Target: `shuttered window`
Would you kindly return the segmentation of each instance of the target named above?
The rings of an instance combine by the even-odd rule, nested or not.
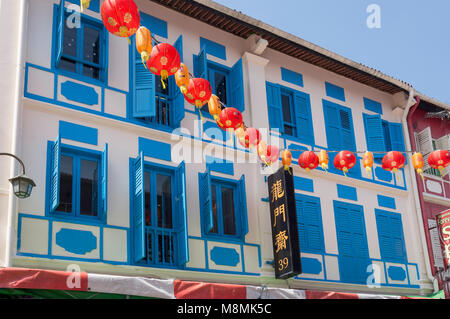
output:
[[[161,77],[154,74],[147,69],[142,62],[141,57],[135,46],[135,39],[133,36],[130,47],[131,71],[130,91],[132,92],[131,101],[131,108],[129,116],[140,121],[173,128],[179,127],[185,115],[184,102],[184,96],[176,85],[174,77],[170,76],[165,82],[165,89],[162,84]],[[154,18],[145,14],[141,13],[141,25],[151,29]],[[180,35],[173,45],[177,50],[180,56],[183,62],[183,46],[182,35]]]
[[[322,253],[325,251],[324,246],[324,240],[321,207],[319,198],[305,195],[296,194],[296,206],[299,241],[301,252],[314,253]]]
[[[102,221],[106,221],[107,202],[107,177],[108,163],[107,165],[108,152],[107,143],[104,151],[100,152],[87,149],[81,149],[72,147],[68,145],[62,145],[59,136],[56,141],[49,144],[50,153],[49,156],[50,168],[48,173],[50,183],[48,201],[49,212],[56,216],[62,217],[98,219]]]
[[[187,222],[185,191],[185,166],[184,162],[175,168],[151,164],[143,161],[143,152],[139,157],[130,161],[131,177],[133,188],[132,196],[133,218],[133,260],[136,264],[149,266],[175,268],[183,268],[188,261]]]
[[[407,262],[407,258],[403,232],[403,228],[401,214],[397,213],[389,212],[376,209],[375,211],[377,226],[378,236],[381,258],[386,261],[393,262]]]
[[[244,175],[237,181],[211,176],[210,171],[208,170],[204,173],[199,173],[199,188],[200,212],[202,220],[202,233],[206,236],[217,238],[239,238],[243,241],[248,231],[247,208],[246,201],[247,203],[245,188],[245,177]]]
[[[268,113],[270,128],[279,130],[283,134],[293,137],[303,143],[313,145],[314,143],[314,137],[311,110],[310,98],[308,94],[275,84],[276,83],[266,82],[266,89]]]

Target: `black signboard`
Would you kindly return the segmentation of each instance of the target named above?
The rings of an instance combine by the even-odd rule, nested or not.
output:
[[[296,207],[292,168],[288,171],[281,167],[278,171],[268,177],[268,186],[272,232],[274,259],[275,275],[277,279],[286,279],[301,273],[300,250],[298,234],[298,229],[296,213]]]

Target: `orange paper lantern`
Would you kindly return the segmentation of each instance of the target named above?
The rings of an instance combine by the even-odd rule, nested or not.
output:
[[[424,163],[423,155],[420,153],[414,153],[412,156],[412,163],[414,168],[417,172],[422,178],[423,180],[423,174],[422,176]]]
[[[141,58],[143,63],[145,67],[147,67],[146,62],[148,61],[150,54],[151,51],[152,53],[153,46],[151,33],[146,27],[140,26],[136,33],[136,47],[137,51],[141,54]]]
[[[366,151],[363,156],[363,166],[365,167],[367,175],[369,176],[369,172],[370,173],[373,166],[374,161],[374,157],[372,152]]]
[[[327,152],[325,150],[321,150],[319,153],[318,157],[319,159],[319,165],[320,165],[322,169],[326,171],[328,168],[329,158]]]
[[[292,155],[290,151],[288,150],[284,150],[282,153],[282,163],[286,171],[289,170],[290,164],[291,166],[292,159]]]
[[[190,77],[189,72],[187,67],[184,63],[180,63],[180,67],[175,74],[175,80],[176,84],[180,89],[180,90],[184,95],[187,91],[187,87],[189,84]]]

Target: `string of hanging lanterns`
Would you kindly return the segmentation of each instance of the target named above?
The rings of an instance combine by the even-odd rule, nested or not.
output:
[[[187,101],[198,109],[201,120],[204,120],[201,109],[204,105],[208,104],[208,111],[221,129],[235,135],[242,146],[256,152],[259,158],[267,167],[279,161],[280,151],[276,145],[267,145],[265,141],[261,139],[261,134],[258,129],[246,126],[240,111],[235,108],[226,106],[212,91],[210,83],[205,79],[192,77],[186,65],[182,63],[179,53],[171,44],[159,42],[146,27],[140,25],[140,17],[138,8],[133,0],[105,0],[101,7],[101,14],[104,25],[109,32],[120,37],[126,37],[131,44],[129,37],[135,34],[136,38],[136,48],[141,56],[142,62],[149,71],[161,77],[162,84],[165,89],[165,81],[170,76],[174,76],[176,84]],[[357,158],[355,154],[362,153],[363,165],[369,176],[374,163],[374,153],[386,153],[381,162],[382,168],[395,174],[405,165],[406,160],[403,153],[412,153],[412,164],[417,173],[422,177],[424,162],[423,156],[420,152],[401,151],[380,152],[360,151],[349,151],[303,150],[288,149],[281,151],[281,159],[285,170],[289,170],[292,160],[292,151],[302,151],[298,161],[299,166],[308,172],[320,166],[326,172],[330,164],[328,153],[337,153],[332,162],[335,168],[341,171],[345,174],[356,165]],[[439,170],[442,176],[444,170],[450,163],[450,150],[438,150],[431,153],[428,157],[428,164],[433,168]],[[82,8],[88,8],[90,0],[81,0]]]

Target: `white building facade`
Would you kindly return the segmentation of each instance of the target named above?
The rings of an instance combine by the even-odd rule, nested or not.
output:
[[[12,160],[1,158],[0,262],[3,266],[66,270],[68,265],[78,264],[84,272],[293,288],[391,294],[427,295],[433,292],[433,283],[429,276],[428,254],[424,249],[410,170],[401,170],[396,176],[382,169],[379,158],[368,176],[362,165],[362,153],[358,153],[358,163],[346,176],[333,168],[331,152],[329,171],[318,169],[308,173],[299,167],[297,159],[302,150],[328,150],[373,151],[406,150],[402,121],[403,111],[408,105],[407,85],[398,85],[403,93],[392,94],[273,49],[257,37],[246,39],[151,1],[135,0],[141,12],[141,25],[148,27],[158,41],[174,44],[193,76],[208,78],[214,91],[224,103],[242,111],[246,125],[260,129],[268,143],[292,150],[301,257],[303,273],[287,280],[275,280],[272,239],[266,178],[272,169],[262,169],[256,155],[221,133],[213,119],[203,110],[205,122],[201,122],[198,110],[183,99],[172,79],[164,90],[159,79],[143,68],[132,38],[131,42],[108,33],[101,21],[99,0],[92,0],[89,9],[79,16],[79,1],[65,0],[61,11],[61,0],[3,1],[0,13],[4,27],[10,23],[9,47],[1,46],[7,63],[3,64],[2,118],[3,122],[2,149],[16,154],[25,162],[27,173],[37,184],[28,200],[17,200],[12,195],[6,178],[16,173]],[[216,11],[223,7],[201,0],[202,5]],[[245,16],[235,13],[234,18],[244,20]]]

